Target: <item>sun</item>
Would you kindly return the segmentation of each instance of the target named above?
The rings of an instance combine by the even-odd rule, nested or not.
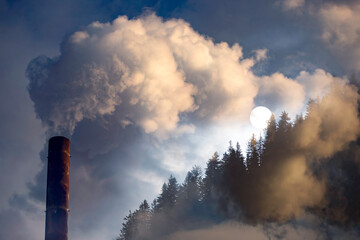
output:
[[[250,121],[252,125],[253,126],[258,129],[263,129],[267,127],[268,121],[270,118],[272,114],[272,113],[267,107],[261,106],[257,106],[259,107],[255,107],[251,112],[250,117]]]

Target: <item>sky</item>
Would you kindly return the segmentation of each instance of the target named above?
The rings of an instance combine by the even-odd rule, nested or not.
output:
[[[69,237],[75,240],[112,239],[118,235],[123,217],[143,199],[152,200],[160,191],[162,183],[172,174],[181,181],[194,164],[203,167],[215,151],[224,153],[230,140],[234,143],[238,141],[243,148],[253,133],[258,135],[262,132],[252,127],[249,122],[250,111],[256,106],[267,106],[277,117],[284,109],[293,117],[304,112],[309,99],[323,98],[335,83],[345,84],[351,77],[360,78],[360,2],[356,0],[290,0],[216,1],[210,0],[154,1],[88,1],[0,0],[0,133],[0,170],[0,238],[12,240],[23,239],[40,239],[44,238],[47,140],[52,136],[61,134],[71,139],[70,204]],[[261,234],[245,227],[245,231],[249,231],[263,239]]]

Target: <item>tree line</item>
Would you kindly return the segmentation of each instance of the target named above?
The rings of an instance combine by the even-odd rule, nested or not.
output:
[[[254,134],[247,144],[246,152],[242,152],[239,143],[233,145],[231,141],[227,150],[221,157],[216,151],[208,161],[204,172],[199,166],[194,166],[187,174],[183,183],[179,183],[173,175],[163,184],[160,195],[149,204],[145,199],[140,205],[138,209],[130,212],[124,219],[118,240],[137,240],[156,239],[180,230],[188,230],[205,226],[210,223],[218,223],[228,220],[240,220],[252,223],[260,221],[270,221],[275,220],[257,213],[259,206],[253,203],[263,196],[258,194],[263,191],[262,186],[266,186],[264,175],[274,172],[276,167],[273,159],[280,158],[285,154],[298,151],[288,142],[292,142],[297,129],[311,113],[312,109],[317,104],[310,101],[306,116],[297,116],[293,123],[286,112],[282,113],[277,122],[273,114],[264,132],[264,136],[256,139]],[[349,226],[360,222],[360,191],[353,191],[359,188],[360,180],[360,170],[355,164],[357,156],[349,156],[349,151],[359,151],[359,143],[353,143],[353,148],[336,154],[327,164],[311,166],[315,176],[325,175],[329,176],[326,180],[331,189],[326,190],[330,200],[319,208],[307,209],[330,223]],[[335,166],[343,171],[340,175],[330,171]],[[339,218],[336,214],[340,211],[344,217]],[[348,178],[345,182],[341,174],[345,174]],[[344,163],[343,158],[351,159]],[[344,196],[340,191],[349,194]]]
[[[284,134],[291,130],[292,126],[287,113],[283,112],[278,123],[272,114],[265,132],[265,137],[261,137],[257,140],[254,134],[248,143],[246,153],[242,152],[238,142],[234,147],[231,141],[227,150],[223,155],[221,159],[217,152],[208,160],[204,175],[200,167],[194,166],[187,174],[183,183],[180,185],[175,177],[170,176],[167,182],[163,184],[160,195],[150,204],[145,199],[140,205],[138,209],[130,212],[125,218],[118,240],[146,239],[149,236],[155,233],[163,235],[170,233],[178,229],[189,229],[210,219],[211,221],[220,222],[227,218],[237,217],[230,215],[238,211],[232,211],[232,213],[226,208],[229,195],[239,191],[237,182],[243,182],[250,181],[251,178],[262,165],[265,156],[271,148],[272,143],[278,139],[282,139]],[[303,117],[298,117],[296,121],[301,121]],[[162,227],[166,225],[166,230]]]

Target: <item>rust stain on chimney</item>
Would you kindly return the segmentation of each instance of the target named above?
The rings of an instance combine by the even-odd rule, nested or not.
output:
[[[48,158],[47,185],[46,200],[46,215],[45,236],[45,240],[67,240],[68,227],[69,197],[69,175],[70,153],[70,140],[61,136],[56,136],[49,139]]]

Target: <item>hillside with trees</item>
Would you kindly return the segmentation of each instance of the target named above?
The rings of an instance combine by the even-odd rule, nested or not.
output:
[[[315,118],[315,114],[321,102],[312,101],[309,104],[306,116],[299,116],[292,122],[286,112],[282,113],[277,122],[273,115],[268,122],[268,126],[264,131],[264,136],[257,139],[253,136],[248,142],[246,152],[242,152],[239,144],[230,142],[227,150],[221,157],[216,151],[207,162],[206,170],[195,166],[188,172],[183,183],[179,183],[175,177],[170,176],[167,182],[163,184],[160,195],[150,204],[145,200],[140,204],[138,209],[129,213],[125,218],[118,240],[151,239],[157,239],[181,230],[190,230],[230,220],[253,224],[267,222],[287,222],[296,217],[298,212],[295,201],[301,201],[298,208],[318,217],[328,224],[332,224],[345,229],[358,225],[360,221],[360,173],[358,165],[360,153],[359,140],[350,142],[350,146],[329,157],[312,154],[312,150],[303,148],[298,140],[304,130]],[[324,186],[321,199],[310,195],[317,195],[311,190],[319,186]],[[293,191],[303,192],[305,195],[297,195],[297,199],[292,199]]]

